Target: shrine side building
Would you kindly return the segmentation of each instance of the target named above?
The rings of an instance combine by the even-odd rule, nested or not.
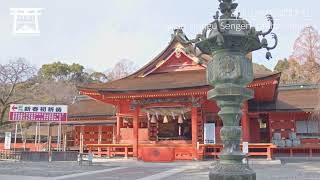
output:
[[[188,48],[177,41],[174,35],[169,44],[160,54],[139,70],[130,76],[115,81],[102,84],[93,84],[83,87],[78,87],[81,94],[91,98],[80,99],[70,106],[69,123],[75,125],[73,134],[74,140],[74,146],[81,146],[83,150],[93,144],[118,145],[127,145],[131,156],[148,161],[158,161],[202,159],[206,152],[200,147],[205,147],[205,144],[221,144],[220,131],[223,124],[218,115],[219,109],[214,101],[207,101],[207,93],[211,88],[206,81],[206,65],[211,57],[203,55],[200,59],[187,52]],[[299,146],[306,146],[311,144],[320,148],[319,127],[316,121],[311,121],[315,109],[319,104],[319,85],[297,85],[279,86],[281,74],[255,70],[255,80],[247,86],[254,91],[254,98],[248,101],[243,105],[241,123],[243,132],[242,141],[254,144],[270,144],[292,138],[293,134],[299,138]],[[208,124],[215,124],[209,128]]]

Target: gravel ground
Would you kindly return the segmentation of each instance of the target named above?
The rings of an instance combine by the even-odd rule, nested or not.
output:
[[[92,166],[85,165],[81,166],[74,162],[51,162],[53,163],[39,162],[35,163],[31,162],[14,162],[0,161],[0,179],[3,180],[55,180],[59,179],[76,180],[96,180],[100,179],[117,180],[134,180],[142,178],[149,180],[163,179],[164,180],[208,180],[209,164],[212,162],[181,162],[165,164],[161,163],[146,163],[129,160],[130,161],[109,161],[96,163]],[[306,161],[296,160],[294,161],[287,161],[281,164],[252,164],[251,166],[257,174],[257,180],[320,180],[320,161]],[[182,167],[184,169],[174,174],[169,174],[173,171]],[[168,174],[168,176],[160,178],[159,174],[163,176],[163,174]]]
[[[53,162],[49,163],[45,162],[16,162],[0,161],[0,174],[3,175],[12,175],[29,176],[50,177],[62,176],[64,175],[80,173],[84,172],[100,170],[115,167],[113,166],[94,165],[92,166],[84,165],[80,166],[75,162]]]
[[[306,162],[294,162],[286,163],[279,165],[251,165],[252,169],[257,173],[257,180],[320,180],[320,161],[310,161]],[[199,169],[190,169],[183,172],[164,179],[166,180],[208,180],[208,176],[209,168],[203,168]]]

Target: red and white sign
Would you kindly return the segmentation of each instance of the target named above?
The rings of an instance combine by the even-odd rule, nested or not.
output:
[[[12,104],[10,107],[9,117],[9,121],[35,121],[39,122],[46,121],[55,121],[53,122],[67,121],[67,115],[68,107],[65,105],[39,105],[19,104]]]

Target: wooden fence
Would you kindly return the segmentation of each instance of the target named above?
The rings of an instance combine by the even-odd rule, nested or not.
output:
[[[274,148],[276,148],[276,146],[272,144],[249,144],[248,146],[249,154],[248,152],[247,156],[260,156],[265,157],[269,160],[272,160],[272,153]],[[223,145],[221,144],[200,144],[199,147],[198,153],[199,159],[203,159],[205,157],[212,157],[217,158],[223,148]],[[242,146],[241,144],[241,148],[242,150]]]
[[[99,156],[103,155],[107,155],[107,157],[113,157],[119,155],[123,156],[126,158],[128,158],[128,156],[132,156],[133,154],[133,145],[129,144],[87,144],[86,146],[89,150],[91,152],[96,155],[100,155]]]

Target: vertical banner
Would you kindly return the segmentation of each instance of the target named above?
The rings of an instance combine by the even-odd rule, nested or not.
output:
[[[204,144],[214,144],[216,143],[215,138],[215,123],[204,123]]]
[[[242,145],[243,145],[242,148],[244,154],[248,154],[249,152],[249,146],[248,148],[249,144],[248,142],[243,142]]]
[[[4,149],[6,150],[10,150],[11,148],[11,132],[5,132],[5,136]]]

